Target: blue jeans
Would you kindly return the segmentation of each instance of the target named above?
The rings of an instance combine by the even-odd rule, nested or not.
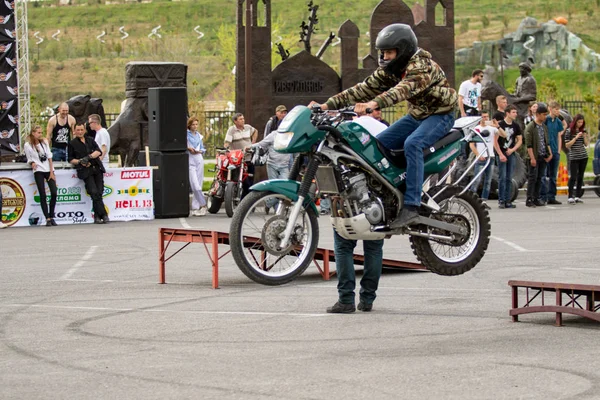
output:
[[[543,201],[548,201],[556,199],[557,189],[556,183],[557,181],[557,177],[560,160],[560,154],[556,153],[550,161],[546,165],[546,174],[542,179],[542,183],[540,196]]]
[[[357,241],[353,240],[343,239],[334,229],[334,245],[336,268],[338,280],[338,287],[339,302],[343,304],[355,304],[355,273],[353,256]],[[364,258],[364,272],[361,280],[360,299],[367,304],[372,304],[376,297],[376,292],[381,274],[382,270],[382,256],[384,239],[379,240],[363,240]]]
[[[331,204],[330,199],[328,198],[321,198],[320,201],[320,210],[328,212],[330,212]]]
[[[483,173],[473,184],[470,189],[472,192],[476,193],[478,189],[481,178],[485,177],[484,183],[481,196],[482,200],[488,200],[489,196],[492,179],[493,175],[494,166],[494,162],[492,159],[489,164]],[[477,162],[474,168],[474,177],[484,168],[487,161],[477,161]]]
[[[424,162],[423,149],[428,148],[448,133],[452,127],[454,122],[454,117],[453,113],[438,115],[432,115],[422,120],[418,120],[414,118],[409,114],[397,121],[388,128],[379,134],[377,138],[386,148],[393,149],[399,149],[403,148],[407,163],[406,176],[406,191],[404,201],[404,205],[420,206],[421,202],[422,185],[424,178]]]
[[[67,161],[67,150],[65,149],[53,147],[51,150],[52,152],[52,159],[54,162],[59,161]]]
[[[289,175],[290,171],[289,165],[280,166],[268,163],[267,164],[267,174],[269,180],[274,179],[287,179]],[[271,208],[277,205],[278,201],[275,198],[271,198],[266,201],[266,206]]]
[[[501,162],[499,157],[497,157],[497,161],[499,170],[498,177],[498,199],[500,203],[509,203],[511,199],[512,177],[516,161],[516,157],[514,153],[507,157],[507,162]]]

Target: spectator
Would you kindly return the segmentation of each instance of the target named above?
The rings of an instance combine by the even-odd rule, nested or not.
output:
[[[264,137],[268,136],[271,132],[276,131],[280,124],[283,119],[287,115],[288,111],[285,105],[280,105],[276,107],[275,115],[270,118],[265,126]]]
[[[98,145],[102,153],[100,158],[103,164],[105,169],[109,168],[109,153],[111,145],[111,141],[109,133],[106,129],[102,127],[101,122],[101,117],[97,114],[91,114],[88,118],[88,123],[90,128],[95,134],[94,139]]]
[[[43,138],[41,126],[34,126],[25,143],[24,149],[28,164],[32,167],[34,178],[39,194],[42,211],[46,219],[46,226],[57,226],[55,219],[55,210],[57,199],[57,188],[52,159],[53,155],[48,144],[47,140]],[[47,182],[50,192],[50,206],[48,207],[45,182]]]
[[[75,124],[75,137],[69,144],[68,150],[69,162],[76,167],[78,178],[84,181],[86,190],[92,200],[94,215],[94,223],[99,224],[109,223],[109,219],[102,199],[102,195],[104,190],[103,177],[105,170],[100,158],[102,154],[96,142],[92,139],[86,136],[86,129],[84,124]]]
[[[187,149],[189,157],[189,176],[191,189],[193,193],[191,216],[202,216],[206,215],[206,200],[203,194],[204,170],[204,162],[203,155],[206,151],[203,145],[203,136],[198,132],[199,120],[195,117],[190,117],[187,122]]]
[[[498,121],[502,121],[505,117],[506,109],[508,106],[508,102],[506,96],[502,95],[500,95],[496,97],[497,110],[492,117]]]
[[[546,173],[542,180],[541,195],[541,201],[553,205],[558,205],[563,204],[556,199],[557,190],[556,187],[557,177],[560,161],[560,154],[562,147],[562,136],[564,132],[563,122],[560,118],[560,104],[554,100],[548,103],[549,114],[546,119],[545,123],[548,129],[548,135],[549,143],[553,156],[546,166]]]
[[[590,144],[590,136],[585,127],[585,120],[582,114],[577,114],[573,120],[565,136],[565,144],[569,151],[570,175],[568,183],[568,204],[584,203],[581,199],[582,193],[582,188],[585,170],[587,166],[588,160],[587,146]],[[572,192],[576,183],[576,193]]]
[[[487,159],[492,158],[494,154],[494,148],[500,154],[500,149],[498,145],[498,122],[494,120],[489,121],[489,113],[483,111],[480,123],[475,129],[480,134],[486,130],[489,136],[483,136],[485,143],[470,143],[470,147],[476,158],[478,159],[474,170],[474,181],[470,189],[475,193],[477,192],[481,178],[485,176],[481,197],[484,207],[488,209],[491,208],[487,204],[493,175],[494,165],[494,161],[490,161],[486,168]],[[485,169],[481,177],[475,178],[484,167]]]
[[[476,116],[480,114],[482,108],[481,105],[481,99],[482,87],[481,82],[484,76],[482,69],[475,69],[472,73],[471,79],[463,81],[459,88],[459,99],[458,103],[460,111],[461,117],[472,116]]]
[[[383,120],[382,111],[380,107],[377,107],[372,110],[371,116],[378,121],[382,123],[388,127],[390,126],[390,123],[384,119]]]
[[[537,109],[537,102],[533,101],[534,102],[530,102],[528,109],[528,113],[526,117],[524,119],[524,127],[526,127],[529,123],[533,121],[535,117],[535,113]]]
[[[293,155],[291,154],[277,152],[273,148],[274,141],[277,133],[277,128],[287,113],[286,107],[282,105],[276,107],[276,115],[270,118],[266,125],[264,136],[263,140],[251,146],[255,149],[261,149],[267,153],[267,159],[266,163],[268,179],[287,179],[293,162]],[[274,207],[277,203],[277,199],[269,198],[265,204],[265,212],[269,214],[269,209]]]
[[[236,113],[232,118],[234,125],[229,128],[225,137],[224,147],[233,150],[244,150],[251,147],[253,143],[255,143],[259,132],[253,127],[251,125],[245,124],[245,119],[242,113]],[[250,158],[246,158],[247,167],[249,176],[243,181],[242,194],[242,198],[249,192],[249,188],[253,185],[254,166],[251,162]]]
[[[331,307],[327,308],[327,313],[351,313],[355,311],[355,292],[356,282],[354,262],[353,256],[357,241],[343,238],[334,229],[334,249],[336,264],[336,273],[338,281],[337,287],[338,291],[338,301]],[[372,311],[373,303],[376,297],[376,292],[380,278],[382,269],[382,250],[384,241],[382,240],[363,240],[364,258],[364,270],[362,278],[360,282],[361,288],[358,309],[364,312],[368,312]]]
[[[522,144],[522,133],[520,127],[515,120],[517,117],[517,109],[512,105],[508,105],[505,110],[505,117],[498,124],[499,129],[498,136],[498,146],[500,151],[497,158],[499,171],[498,176],[498,186],[499,208],[517,208],[511,201],[512,195],[512,176],[514,171],[516,160],[515,152],[519,149]]]
[[[50,118],[47,125],[47,137],[50,143],[54,161],[67,161],[68,157],[67,153],[69,141],[71,138],[76,121],[74,117],[69,114],[69,107],[67,103],[60,103],[58,110],[58,114]]]
[[[547,106],[543,103],[538,103],[535,120],[528,125],[525,131],[525,140],[527,148],[528,164],[528,179],[526,207],[544,206],[545,205],[540,198],[541,180],[544,175],[546,164],[550,161],[553,156],[548,137],[548,129],[545,123],[548,112]]]

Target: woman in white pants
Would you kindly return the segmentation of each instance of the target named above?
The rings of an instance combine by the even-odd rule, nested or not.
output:
[[[191,116],[187,123],[187,148],[189,156],[189,174],[191,189],[193,193],[192,207],[191,216],[204,216],[206,213],[206,201],[202,191],[202,187],[204,178],[204,161],[203,154],[205,150],[202,139],[204,138],[198,131],[199,122],[197,118]]]

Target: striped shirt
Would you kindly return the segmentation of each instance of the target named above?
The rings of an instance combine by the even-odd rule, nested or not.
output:
[[[580,160],[588,158],[588,154],[585,145],[583,136],[580,136],[575,142],[569,149],[569,160]],[[565,135],[565,142],[571,141],[576,135],[572,135],[570,129],[567,129]]]

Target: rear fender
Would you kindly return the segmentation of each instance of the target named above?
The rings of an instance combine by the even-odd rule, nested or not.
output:
[[[294,201],[298,201],[298,192],[300,187],[300,183],[294,180],[284,179],[275,179],[271,180],[263,181],[252,186],[249,190],[265,192],[268,191],[283,195]],[[317,216],[319,215],[315,203],[308,196],[304,202],[304,207],[310,206],[315,212]]]

